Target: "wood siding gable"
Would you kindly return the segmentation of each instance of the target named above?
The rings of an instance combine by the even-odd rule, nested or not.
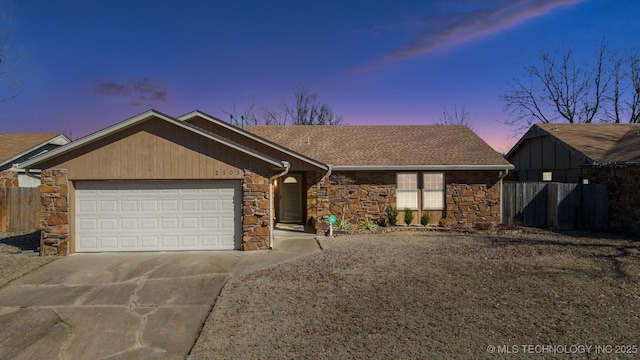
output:
[[[245,168],[268,168],[269,164],[257,158],[178,126],[168,123],[161,119],[154,117],[140,123],[54,158],[41,164],[42,169],[57,168],[69,169],[69,180],[101,180],[106,179],[135,180],[210,179],[242,179]]]

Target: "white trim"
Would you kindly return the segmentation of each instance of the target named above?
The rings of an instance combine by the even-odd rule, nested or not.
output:
[[[249,155],[264,161],[274,166],[284,168],[284,163],[260,153],[258,153],[240,145],[218,136],[200,129],[190,124],[175,119],[154,110],[148,110],[148,111],[84,137],[71,143],[19,164],[19,167],[27,169],[35,166],[50,159],[99,140],[107,136],[134,126],[151,118],[155,117],[195,133]]]
[[[365,171],[367,170],[372,171],[381,170],[392,171],[435,171],[458,170],[506,170],[515,169],[514,165],[511,164],[507,165],[375,165],[353,166],[349,165],[345,166],[336,165],[332,168],[336,171]]]
[[[196,110],[181,116],[176,119],[186,122],[194,117],[198,116],[244,136],[252,140],[282,152],[286,154],[308,163],[323,169],[326,170],[328,169],[327,165],[315,160],[295,152],[282,146],[262,138],[246,130],[241,129],[200,111]]]

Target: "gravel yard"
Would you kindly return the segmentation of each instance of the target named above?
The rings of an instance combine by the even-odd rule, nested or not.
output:
[[[56,259],[56,257],[42,257],[38,256],[38,252],[35,251],[39,245],[40,241],[40,236],[39,232],[29,233],[30,234],[18,233],[0,233],[0,288],[11,281],[20,277]]]
[[[636,358],[640,348],[640,242],[612,237],[583,234],[561,234],[528,229],[525,233],[506,235],[442,233],[399,233],[346,236],[321,241],[325,250],[230,280],[214,307],[190,356],[194,359],[221,358],[237,359],[276,358],[359,358],[388,359],[411,358],[434,359],[495,357],[494,353],[509,351],[508,358],[549,358],[551,351],[560,352],[559,358]]]

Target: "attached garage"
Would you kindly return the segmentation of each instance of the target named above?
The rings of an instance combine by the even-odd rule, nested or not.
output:
[[[272,202],[268,183],[269,177],[282,172],[291,165],[286,161],[279,160],[253,148],[254,142],[242,130],[220,122],[221,132],[228,131],[227,137],[151,110],[75,141],[24,163],[24,169],[41,169],[41,227],[41,254],[65,254],[79,252],[120,252],[210,250],[249,250],[268,249],[272,243],[270,220]]]
[[[239,248],[241,227],[241,190],[240,181],[176,182],[144,182],[140,181],[114,182],[80,181],[75,184],[75,206],[76,252],[159,251],[188,250],[230,250]]]

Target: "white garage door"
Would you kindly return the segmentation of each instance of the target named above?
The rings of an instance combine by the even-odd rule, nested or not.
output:
[[[75,230],[76,252],[134,251],[201,250],[212,250],[233,249],[238,247],[241,226],[240,219],[241,190],[239,181],[218,181],[214,182],[76,182]]]

